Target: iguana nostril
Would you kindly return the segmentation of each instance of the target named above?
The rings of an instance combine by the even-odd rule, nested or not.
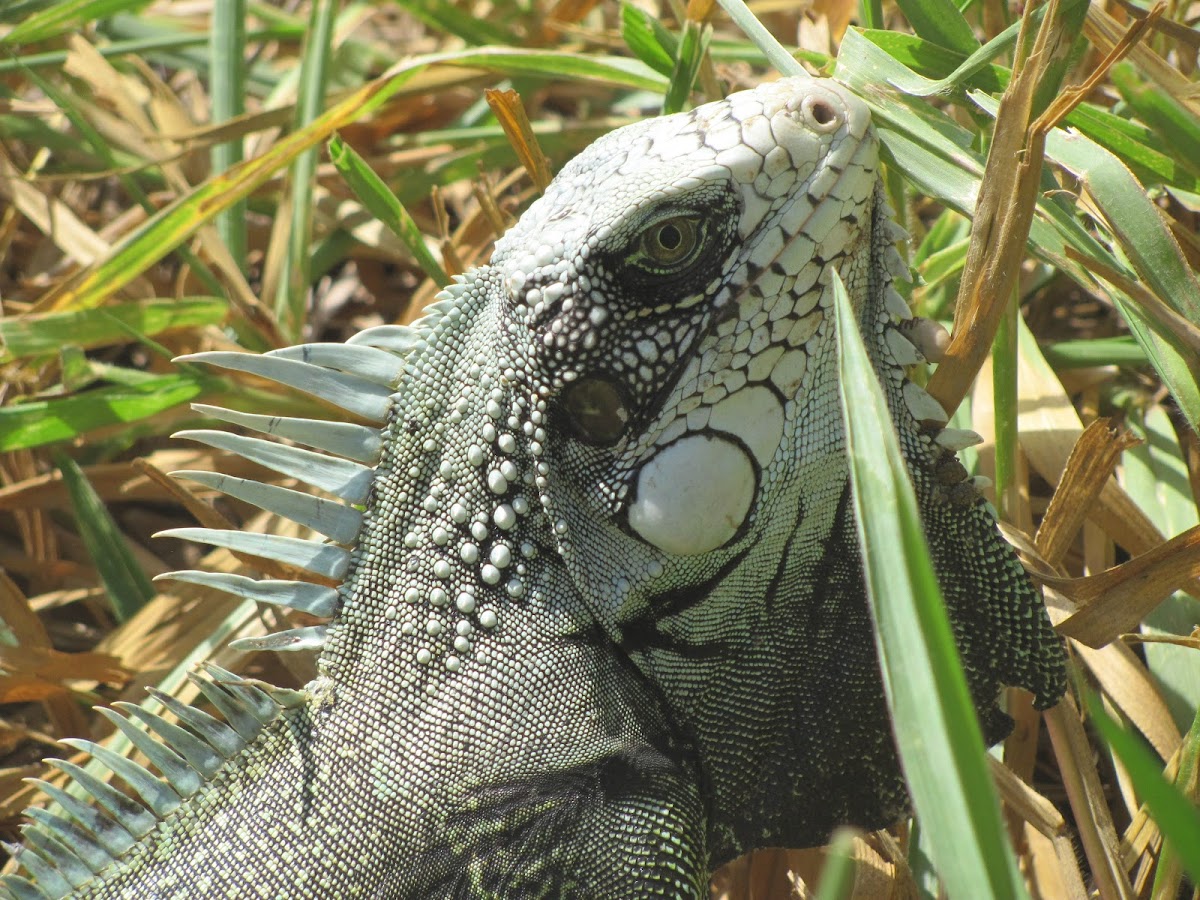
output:
[[[813,94],[803,98],[800,105],[804,115],[806,126],[814,131],[827,134],[834,132],[842,126],[845,117],[841,108],[836,104],[818,94]]]
[[[826,103],[822,101],[814,101],[810,107],[813,118],[818,124],[825,125],[836,119],[836,114],[832,108]]]

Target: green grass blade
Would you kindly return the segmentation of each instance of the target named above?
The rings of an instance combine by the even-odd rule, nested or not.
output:
[[[1196,775],[1200,769],[1200,708],[1197,708],[1180,748],[1178,771],[1173,783],[1190,805],[1196,810],[1200,783]],[[1152,891],[1152,897],[1170,897],[1178,894],[1183,881],[1179,856],[1172,843],[1166,843],[1161,852]],[[1195,860],[1195,854],[1189,850],[1189,855]]]
[[[19,22],[36,13],[53,5],[58,0],[10,0],[4,6],[0,6],[0,22]]]
[[[87,391],[75,396],[17,403],[0,408],[0,452],[34,447],[74,438],[98,428],[136,422],[195,399],[205,391],[205,384],[193,377],[167,374],[139,386],[114,386]]]
[[[290,225],[287,245],[275,300],[275,317],[287,335],[298,335],[304,324],[310,284],[310,272],[314,184],[317,161],[317,150],[315,146],[302,150],[293,161],[289,178],[290,206]],[[296,107],[295,131],[306,131],[320,116],[324,103],[330,60],[333,23],[337,5],[336,0],[318,0],[312,4],[302,63],[299,98]]]
[[[193,72],[206,81],[211,81],[211,37],[207,30],[189,29],[176,18],[143,15],[120,14],[99,24],[99,31],[119,46],[142,47],[128,52],[145,56],[147,60],[167,68]],[[265,97],[279,86],[289,68],[265,55],[248,63],[245,72],[247,94]],[[298,43],[304,38],[304,20],[292,27],[282,16],[269,18],[261,13],[261,5],[249,15],[261,22],[270,22],[269,27],[247,30],[246,41],[253,43],[275,41]]]
[[[1080,135],[1054,131],[1047,138],[1047,157],[1086,180],[1121,246],[1115,252],[1088,233],[1052,192],[1041,196],[1030,230],[1029,248],[1042,259],[1070,276],[1089,292],[1096,289],[1096,280],[1087,269],[1092,261],[1135,280],[1139,275],[1153,293],[1195,324],[1200,289],[1157,210],[1131,175],[1112,154]],[[888,163],[897,166],[919,190],[970,216],[982,176],[982,161],[971,145],[977,137],[930,104],[913,97],[879,92],[875,85],[912,76],[904,66],[852,30],[845,37],[838,59],[837,77],[858,91],[871,107]],[[1123,311],[1131,330],[1195,427],[1200,421],[1200,380],[1195,362],[1180,350],[1178,337],[1152,318],[1144,317],[1137,303],[1112,285],[1104,285]],[[994,115],[998,102],[976,91],[969,96],[979,107]]]
[[[85,148],[90,149],[98,160],[108,169],[118,172],[118,178],[129,193],[146,211],[147,215],[153,216],[157,208],[133,174],[129,172],[122,172],[117,153],[102,134],[91,123],[81,107],[83,103],[80,98],[62,90],[49,79],[29,69],[25,74],[32,81],[55,103],[83,138]],[[204,261],[200,259],[188,247],[179,247],[178,251],[181,258],[214,294],[222,291],[222,286],[213,275]],[[76,149],[82,149],[76,142]]]
[[[877,85],[911,78],[912,74],[905,66],[854,30],[846,32],[834,75],[857,92],[870,107],[888,164],[899,169],[917,190],[939,200],[965,216],[972,217],[983,173],[983,157],[974,147],[980,136],[952,119],[941,108],[918,98],[879,90]],[[1080,225],[1072,211],[1050,196],[1040,197],[1030,233],[1030,247],[1046,261],[1070,275],[1090,291],[1095,287],[1091,277],[1067,256],[1067,246],[1084,258],[1094,259],[1120,271],[1133,273]],[[976,94],[973,99],[994,109],[997,102]]]
[[[1156,206],[1125,166],[1108,151],[1085,137],[1055,132],[1048,136],[1047,149],[1049,158],[1066,168],[1082,181],[1128,255],[1140,277],[1159,296],[1194,324],[1200,325],[1200,282],[1191,270]],[[986,108],[993,109],[995,104],[989,100]]]
[[[45,300],[57,307],[93,307],[116,292],[186,240],[211,217],[259,187],[302,152],[325,141],[336,130],[369,113],[398,92],[415,74],[436,63],[482,67],[505,74],[544,74],[584,80],[594,79],[624,87],[662,91],[667,81],[639,61],[614,57],[584,57],[571,53],[500,48],[430,54],[403,62],[340,100],[309,127],[280,139],[270,150],[223,173],[216,174],[190,194],[171,203],[116,243],[109,255],[80,273]]]
[[[224,173],[216,174],[188,195],[173,202],[116,243],[109,256],[85,270],[53,297],[54,306],[92,307],[124,286],[182,243],[215,214],[260,186],[304,150],[321,142],[335,129],[358,117],[371,108],[371,103],[399,89],[421,66],[401,69],[355,92],[331,109],[309,128],[281,139],[268,151]]]
[[[16,26],[6,35],[0,36],[0,46],[11,46],[42,41],[79,29],[84,23],[109,17],[117,13],[141,8],[147,5],[150,0],[64,0],[32,15]]]
[[[402,0],[398,4],[437,33],[453,34],[471,45],[493,44],[505,46],[519,43],[521,39],[510,30],[503,28],[483,17],[463,14],[463,10],[449,0]],[[493,11],[493,18],[500,9]]]
[[[1060,342],[1042,346],[1043,357],[1056,369],[1070,369],[1112,365],[1135,366],[1150,365],[1145,349],[1133,337],[1119,336],[1113,337]]]
[[[121,532],[102,501],[73,459],[61,454],[54,454],[72,505],[80,535],[105,587],[118,623],[126,621],[155,596],[154,588],[131,552]]]
[[[718,0],[719,4],[734,22],[760,50],[772,66],[781,74],[787,76],[805,76],[809,74],[758,20],[742,0]]]
[[[613,56],[587,56],[576,53],[547,50],[529,50],[505,47],[486,47],[473,50],[434,55],[426,58],[430,62],[442,61],[450,64],[474,67],[483,67],[502,75],[539,75],[556,79],[565,78],[600,82],[629,88],[662,92],[668,80],[639,60]]]
[[[1150,126],[1160,137],[1165,147],[1171,148],[1173,154],[1196,174],[1200,174],[1200,118],[1181,105],[1152,81],[1138,74],[1136,68],[1127,61],[1115,65],[1111,73],[1112,81],[1140,120]]]
[[[858,0],[859,19],[861,27],[869,29],[878,29],[885,27],[885,19],[881,0]]]
[[[199,297],[174,300],[155,300],[115,304],[97,309],[60,313],[31,314],[0,319],[0,362],[58,352],[63,346],[72,345],[87,348],[122,343],[128,340],[132,332],[140,336],[154,335],[170,330],[216,324],[224,319],[228,311],[226,302],[218,298]]]
[[[897,0],[897,4],[917,35],[940,46],[956,51],[968,56],[980,47],[971,27],[952,0]]]
[[[1200,326],[1200,283],[1155,205],[1127,168],[1107,150],[1081,135],[1054,134],[1049,135],[1047,146],[1050,157],[1070,170],[1085,186],[1141,281],[1164,303],[1195,326]],[[1180,405],[1193,428],[1200,428],[1200,367],[1189,347],[1183,346],[1167,326],[1113,284],[1109,291],[1148,357]]]
[[[1174,428],[1166,411],[1160,406],[1130,409],[1126,421],[1129,428],[1143,442],[1126,450],[1122,456],[1121,484],[1166,535],[1176,535],[1200,523],[1196,502],[1192,494],[1188,468]],[[1149,642],[1142,645],[1147,667],[1163,687],[1163,698],[1180,730],[1187,730],[1200,706],[1200,655],[1191,648],[1163,642]],[[1200,620],[1200,600],[1183,593],[1174,593],[1146,616],[1140,629],[1143,634],[1186,637]]]
[[[960,87],[1000,94],[1010,81],[1010,71],[990,62],[1013,46],[1020,23],[1015,23],[966,59],[960,54],[912,35],[887,31],[856,31],[852,42],[863,39],[886,53],[898,65],[886,74],[886,80],[906,93],[916,96],[944,96]],[[1143,180],[1171,185],[1186,190],[1197,191],[1198,175],[1188,169],[1194,161],[1183,156],[1177,146],[1138,122],[1134,122],[1084,102],[1070,112],[1065,121],[1120,158]],[[1032,12],[1033,23],[1039,22],[1045,8]],[[846,62],[852,70],[856,64],[853,56],[848,56]]]
[[[1200,178],[1188,169],[1188,161],[1182,158],[1177,147],[1145,127],[1084,103],[1072,111],[1065,122],[1076,128],[1094,142],[1108,150],[1129,166],[1139,180],[1148,183],[1158,183],[1192,191],[1200,190]]]
[[[927,829],[923,828],[919,820],[914,820],[911,826],[907,861],[916,895],[921,900],[944,900],[944,894],[931,858]]]
[[[834,270],[834,303],[839,352],[839,383],[858,532],[883,675],[901,762],[917,814],[926,832],[934,862],[950,896],[969,898],[1021,898],[1027,895],[1006,837],[985,759],[983,740],[931,563],[915,499],[885,399],[868,358],[844,287]]]
[[[1016,21],[985,44],[972,51],[949,74],[938,80],[931,80],[913,72],[892,82],[900,90],[918,96],[944,95],[966,83],[970,83],[983,71],[990,68],[993,61],[1012,50],[1015,45],[1022,23]],[[883,33],[878,37],[910,38],[902,43],[908,44],[908,58],[900,60],[910,64],[921,61],[934,62],[951,54],[957,58],[959,54],[938,42],[917,39],[920,43],[914,41],[908,36]],[[1032,12],[1033,24],[1039,24],[1044,15],[1045,6]],[[873,42],[877,36],[873,34],[868,36]]]
[[[850,897],[854,886],[855,866],[853,841],[854,831],[841,829],[834,833],[827,848],[827,853],[819,884],[812,900],[843,900]]]
[[[1009,81],[1009,71],[996,64],[988,64],[978,67],[974,63],[994,58],[995,53],[1015,44],[1015,33],[1001,32],[969,57],[905,32],[874,29],[864,29],[857,33],[859,37],[876,46],[911,73],[901,75],[893,84],[905,92],[925,96],[928,88],[924,81],[909,81],[916,72],[928,79],[942,79],[946,87],[953,90],[956,85],[997,92],[1003,91]]]
[[[212,22],[210,86],[211,120],[214,125],[235,118],[245,112],[245,0],[216,0],[213,6]],[[217,215],[214,222],[219,236],[241,270],[245,273],[247,248],[246,202],[239,199]],[[243,146],[240,138],[213,145],[210,154],[212,172],[223,172],[243,161]]]
[[[685,24],[679,44],[679,50],[663,105],[663,113],[668,114],[680,111],[685,108],[713,32],[711,27],[689,19]]]
[[[358,198],[372,215],[388,227],[407,247],[425,273],[439,285],[449,284],[450,279],[441,264],[430,251],[418,226],[396,196],[358,153],[336,134],[329,142],[329,154],[334,165]]]
[[[674,58],[677,51],[678,42],[670,32],[647,13],[625,0],[621,0],[622,38],[629,49],[639,60],[666,77],[670,77],[674,68]]]

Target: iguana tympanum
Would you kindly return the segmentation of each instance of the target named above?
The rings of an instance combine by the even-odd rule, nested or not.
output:
[[[29,877],[7,876],[3,891],[15,898],[701,898],[712,869],[753,847],[816,845],[841,823],[883,827],[904,815],[908,804],[889,729],[855,533],[837,388],[830,280],[835,269],[844,281],[894,417],[985,736],[996,742],[1011,724],[996,704],[1000,685],[1025,686],[1045,708],[1064,690],[1064,657],[1038,598],[952,452],[964,443],[937,405],[903,374],[920,356],[906,335],[907,308],[891,281],[904,271],[878,174],[876,141],[865,105],[832,81],[790,79],[615,131],[575,157],[497,246],[490,264],[459,277],[414,326],[371,328],[343,345],[311,344],[265,354],[203,353],[190,359],[258,374],[333,402],[373,425],[274,418],[205,407],[204,413],[289,443],[201,430],[186,435],[309,483],[339,501],[207,472],[189,477],[311,527],[324,541],[184,528],[174,534],[280,561],[337,581],[341,587],[186,571],[173,577],[329,618],[329,625],[273,636],[264,646],[319,646],[318,677],[301,691],[273,690],[212,667],[199,681],[222,720],[171,700],[172,723],[131,707],[156,739],[111,710],[105,712],[148,756],[162,777],[80,740],[133,789],[129,797],[62,761],[94,803],[48,787],[58,812],[32,811],[21,856]]]

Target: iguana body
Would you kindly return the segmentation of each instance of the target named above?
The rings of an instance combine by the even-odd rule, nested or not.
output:
[[[619,129],[576,157],[498,245],[491,264],[463,276],[413,329],[375,328],[346,345],[311,345],[267,356],[202,354],[209,363],[257,372],[338,402],[380,428],[216,415],[335,453],[321,456],[215,432],[192,436],[266,463],[340,496],[349,506],[206,474],[206,483],[313,526],[346,546],[185,528],[180,535],[283,560],[340,581],[340,589],[183,572],[178,577],[332,616],[329,628],[282,635],[276,643],[320,644],[319,677],[301,692],[270,692],[218,672],[210,685],[237,731],[202,722],[190,748],[178,732],[161,736],[188,759],[159,780],[131,773],[149,805],[98,819],[77,806],[31,827],[22,859],[40,884],[9,877],[13,897],[701,898],[712,868],[753,847],[819,844],[838,823],[880,827],[903,816],[907,802],[889,731],[848,496],[829,289],[834,267],[846,284],[893,411],[974,695],[990,740],[1008,728],[995,703],[1001,684],[1024,685],[1045,707],[1063,690],[1063,656],[1036,595],[946,446],[956,438],[921,420],[945,417],[902,373],[918,356],[897,327],[908,312],[890,285],[897,263],[867,110],[844,89],[827,81],[785,80],[692,111]]]

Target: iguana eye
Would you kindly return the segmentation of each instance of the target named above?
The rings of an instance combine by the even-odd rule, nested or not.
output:
[[[657,221],[642,233],[635,257],[635,261],[652,270],[673,274],[685,269],[700,256],[707,230],[698,217],[681,215]]]

